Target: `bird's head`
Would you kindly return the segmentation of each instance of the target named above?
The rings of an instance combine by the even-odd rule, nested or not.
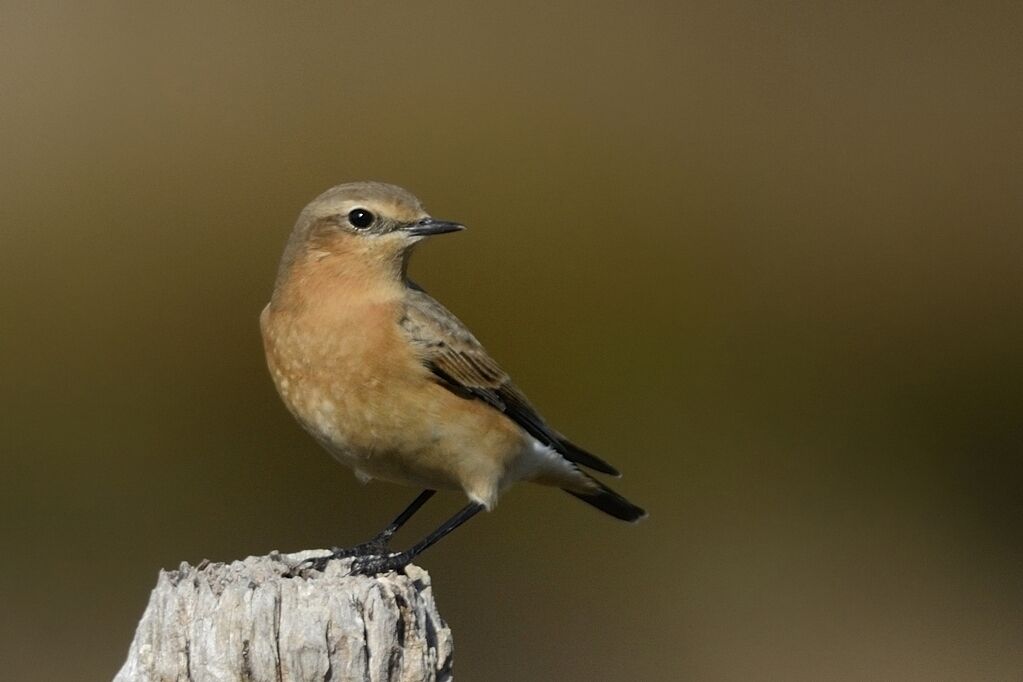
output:
[[[462,224],[432,218],[413,194],[397,186],[375,182],[358,182],[335,186],[314,199],[301,213],[291,235],[282,266],[292,263],[306,256],[320,259],[332,256],[359,260],[368,265],[377,263],[387,268],[397,262],[402,269],[412,246],[429,236],[462,230]]]

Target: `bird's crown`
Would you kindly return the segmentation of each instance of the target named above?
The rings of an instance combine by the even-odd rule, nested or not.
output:
[[[405,223],[418,221],[427,216],[420,202],[412,193],[398,186],[379,182],[354,182],[335,186],[324,192],[312,201],[303,211],[300,222],[313,222],[351,214],[358,211],[362,212],[352,216],[353,224],[356,228],[369,228],[369,224],[361,226],[357,223],[380,218],[395,223]]]

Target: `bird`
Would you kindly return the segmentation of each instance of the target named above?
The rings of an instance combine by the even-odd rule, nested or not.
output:
[[[415,246],[429,237],[464,230],[462,223],[432,218],[413,194],[398,186],[377,182],[354,182],[337,185],[319,195],[301,211],[284,248],[270,300],[259,316],[268,369],[282,401],[303,428],[362,482],[374,479],[423,489],[406,509],[371,540],[351,548],[333,548],[329,555],[313,562],[318,569],[334,558],[353,557],[352,573],[373,574],[402,569],[419,554],[482,510],[493,510],[501,494],[516,482],[526,481],[561,489],[617,519],[635,523],[647,513],[585,471],[620,477],[614,466],[576,445],[548,424],[463,323],[408,276],[408,263]],[[469,502],[436,530],[403,552],[389,552],[390,537],[439,490],[463,491]]]

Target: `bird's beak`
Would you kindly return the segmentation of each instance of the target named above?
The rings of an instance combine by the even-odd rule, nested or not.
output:
[[[415,236],[429,236],[464,230],[465,226],[461,224],[427,217],[414,223],[409,224],[403,228],[407,234]]]

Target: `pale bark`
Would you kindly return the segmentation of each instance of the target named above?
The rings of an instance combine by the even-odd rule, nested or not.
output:
[[[389,573],[374,577],[347,576],[348,560],[333,560],[323,573],[307,570],[294,577],[290,573],[304,558],[323,555],[323,550],[295,554],[254,557],[228,564],[202,562],[197,568],[183,563],[178,570],[162,571],[139,624],[127,658],[114,682],[217,682],[243,680],[258,682],[411,682],[451,680],[452,635],[436,609],[427,572],[411,564],[403,574]]]

